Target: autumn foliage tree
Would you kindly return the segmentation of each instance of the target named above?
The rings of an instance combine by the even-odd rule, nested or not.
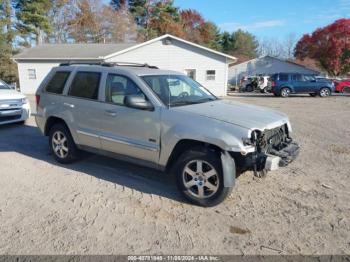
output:
[[[350,19],[340,19],[323,28],[319,28],[311,34],[305,34],[299,41],[296,46],[294,54],[296,58],[302,59],[309,58],[316,60],[323,69],[333,76],[338,76],[347,74],[350,70]]]

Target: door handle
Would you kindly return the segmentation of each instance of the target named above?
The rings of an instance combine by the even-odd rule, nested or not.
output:
[[[107,110],[106,109],[105,114],[112,117],[116,117],[117,116],[117,112],[112,110]]]
[[[74,104],[64,103],[63,105],[68,107],[73,108],[75,107]]]

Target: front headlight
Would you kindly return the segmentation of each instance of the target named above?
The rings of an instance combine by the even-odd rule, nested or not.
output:
[[[28,99],[26,98],[22,98],[21,101],[22,104],[26,104],[29,103]]]

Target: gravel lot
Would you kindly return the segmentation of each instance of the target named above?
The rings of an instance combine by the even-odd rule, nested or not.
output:
[[[92,155],[73,165],[63,166],[55,163],[49,153],[47,139],[41,135],[32,117],[25,126],[9,125],[0,127],[0,254],[218,254],[350,254],[350,96],[335,96],[325,99],[297,96],[285,99],[255,94],[249,95],[235,95],[228,98],[243,102],[267,106],[283,111],[289,115],[294,129],[294,137],[302,147],[300,157],[288,167],[269,173],[265,179],[255,179],[251,172],[246,172],[237,179],[236,187],[229,199],[217,207],[205,209],[187,204],[177,192],[172,179],[152,170],[134,166],[108,158]]]

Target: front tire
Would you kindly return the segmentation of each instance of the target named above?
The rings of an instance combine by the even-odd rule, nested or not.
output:
[[[79,159],[79,151],[73,139],[67,126],[61,123],[57,123],[50,129],[49,134],[49,146],[51,151],[56,161],[63,164],[67,164],[72,163]]]
[[[177,183],[179,189],[186,198],[193,203],[205,207],[211,207],[217,205],[226,199],[232,191],[232,187],[224,187],[223,173],[222,170],[220,154],[205,148],[199,148],[193,149],[187,151],[182,154],[175,166]]]
[[[350,87],[346,86],[345,85],[342,89],[342,93],[349,93],[350,91]]]

